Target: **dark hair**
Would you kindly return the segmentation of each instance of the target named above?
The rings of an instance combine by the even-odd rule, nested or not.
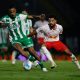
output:
[[[12,4],[9,5],[8,9],[15,8],[16,8],[16,5],[12,3]]]
[[[57,18],[53,15],[49,15],[48,18],[52,18],[56,19]]]

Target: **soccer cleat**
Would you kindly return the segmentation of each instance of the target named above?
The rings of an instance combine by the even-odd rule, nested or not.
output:
[[[79,71],[80,70],[80,66],[78,66]]]
[[[73,54],[71,55],[72,61],[77,61],[77,59]]]
[[[12,60],[12,64],[15,64],[16,62],[16,60]]]
[[[57,67],[56,63],[55,65],[53,65],[52,64],[51,69],[53,69]]]
[[[42,68],[43,73],[44,72],[48,72],[47,68]]]
[[[52,66],[51,69],[54,69],[55,67],[56,66]]]
[[[74,62],[78,68],[79,69],[80,69],[80,65],[76,57],[72,54],[71,56],[72,60],[72,62]]]

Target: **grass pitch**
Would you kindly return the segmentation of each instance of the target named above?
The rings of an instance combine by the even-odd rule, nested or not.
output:
[[[74,64],[71,63],[73,62],[65,61],[56,61],[56,62],[58,66],[54,69],[50,69],[50,65],[49,67],[50,63],[48,62],[46,62],[44,63],[46,67],[47,67],[49,71],[48,72],[44,72],[40,70],[40,67],[35,68],[37,67],[32,68],[30,71],[25,71],[22,66],[22,62],[18,61],[17,61],[15,65],[13,65],[12,66],[11,61],[4,62],[0,61],[0,80],[80,80],[80,70],[78,70]]]

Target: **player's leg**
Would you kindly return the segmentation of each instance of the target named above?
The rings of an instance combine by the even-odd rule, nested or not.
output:
[[[5,47],[2,48],[2,58],[3,60],[1,61],[6,62],[7,60],[6,58],[7,57],[7,48]],[[6,57],[5,56],[6,56]]]
[[[19,43],[16,43],[12,46],[17,50],[21,53],[21,54],[27,58],[28,58],[29,55],[28,55],[26,51],[25,52]]]
[[[57,47],[58,51],[63,51],[69,55],[72,59],[72,63],[73,61],[78,68],[79,69],[80,69],[80,65],[77,59],[73,53],[69,50],[67,46],[60,41],[59,40],[58,45],[60,48]]]
[[[65,51],[68,55],[69,54],[72,59],[72,62],[74,62],[78,68],[79,69],[80,69],[80,65],[75,55],[67,48],[66,47]]]
[[[11,56],[11,60],[12,64],[15,64],[16,60],[16,58],[17,52],[11,44],[10,42],[8,45],[8,56],[12,55]]]
[[[41,47],[40,51],[41,53],[46,55],[48,59],[51,63],[51,68],[57,67],[56,66],[56,64],[53,59],[48,49],[46,48],[46,43],[44,43],[44,38],[38,38],[38,43]],[[48,44],[47,46],[50,46],[51,44],[50,45]]]
[[[48,59],[51,63],[51,68],[53,68],[57,66],[52,57],[50,52],[49,51],[46,47],[46,46],[43,45],[41,48],[41,53],[44,53],[47,57]]]
[[[34,56],[39,62],[38,63],[40,66],[42,70],[46,72],[47,70],[48,69],[44,68],[44,65],[42,63],[40,58],[36,52],[33,47],[34,46],[33,42],[31,38],[25,38],[24,42],[22,43],[26,45],[28,49],[32,56]]]
[[[38,63],[40,66],[42,70],[46,72],[47,70],[42,63],[40,57],[37,55],[37,54],[33,47],[29,47],[28,50],[30,51],[31,55],[33,55],[39,62]],[[39,57],[39,58],[38,60],[38,56]]]
[[[17,51],[13,50],[15,51],[12,51],[12,64],[15,64],[16,63],[16,59]]]

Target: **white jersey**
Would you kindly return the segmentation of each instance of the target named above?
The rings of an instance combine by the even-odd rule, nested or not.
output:
[[[42,21],[38,20],[40,21],[36,21],[34,25],[34,29],[35,27],[36,29],[46,25],[48,24],[48,21],[44,20],[46,21]]]
[[[51,29],[50,30],[49,25],[46,25],[37,29],[37,31],[36,29],[37,33],[41,32],[44,33],[44,37],[45,41],[49,41],[50,42],[55,41],[59,41],[59,34],[61,34],[63,30],[62,26],[58,24],[56,24],[56,29]]]
[[[40,21],[36,21],[34,25],[34,29],[35,27],[37,29],[46,25],[48,25],[48,21],[44,20],[43,22],[39,20]],[[44,37],[44,34],[42,32],[38,32],[37,36],[38,38],[43,37]]]

